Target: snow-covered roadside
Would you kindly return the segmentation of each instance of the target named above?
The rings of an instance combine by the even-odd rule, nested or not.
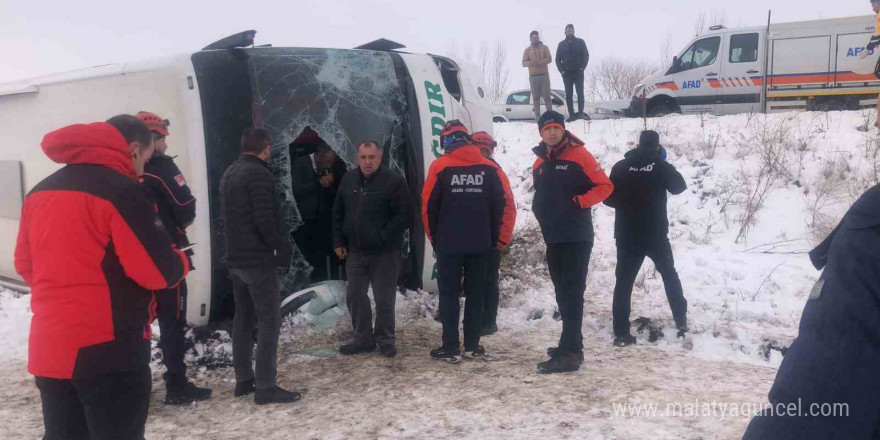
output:
[[[148,438],[448,438],[567,438],[628,439],[639,438],[732,439],[741,437],[748,418],[716,414],[698,417],[662,416],[666,403],[758,404],[764,401],[785,348],[794,338],[806,295],[818,275],[804,254],[876,173],[869,149],[878,145],[876,136],[859,130],[866,118],[859,112],[817,114],[744,115],[725,117],[672,117],[648,121],[659,132],[674,164],[687,179],[689,191],[670,198],[670,234],[689,307],[689,321],[693,331],[687,347],[675,339],[661,279],[647,262],[633,294],[633,318],[646,317],[666,334],[651,343],[647,331],[638,335],[639,345],[625,349],[611,347],[611,305],[614,277],[613,210],[599,205],[593,213],[597,236],[587,288],[584,326],[586,361],[579,373],[547,377],[535,374],[535,365],[558,337],[561,325],[555,318],[555,302],[543,259],[544,246],[530,211],[532,148],[537,139],[536,125],[529,123],[496,124],[497,159],[508,173],[520,211],[515,243],[504,263],[500,333],[483,341],[493,360],[453,366],[428,360],[427,351],[439,343],[440,325],[432,320],[437,298],[419,291],[398,296],[399,357],[390,361],[379,356],[325,357],[326,349],[346,339],[351,329],[345,316],[338,328],[320,332],[309,327],[306,315],[295,316],[285,328],[280,349],[279,375],[281,384],[308,389],[303,401],[295,405],[260,407],[232,397],[233,375],[230,367],[212,368],[229,355],[229,341],[222,335],[198,340],[193,357],[198,382],[216,388],[213,400],[186,408],[164,407],[160,367],[155,363],[154,403],[148,423]],[[29,297],[0,291],[0,371],[7,386],[0,387],[0,438],[37,438],[41,432],[39,397],[25,369]],[[628,150],[642,128],[639,119],[568,124],[607,170]],[[769,154],[775,167],[768,194],[749,229],[738,237],[750,187],[755,185]],[[614,404],[660,404],[658,416],[615,415]],[[784,151],[765,151],[778,143]]]

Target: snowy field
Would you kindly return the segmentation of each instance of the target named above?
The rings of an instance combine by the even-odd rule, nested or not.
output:
[[[532,193],[530,170],[538,129],[531,123],[495,124],[499,149],[495,156],[509,176],[519,210],[516,236],[503,264],[499,333],[482,340],[491,358],[454,365],[429,360],[428,351],[440,344],[440,324],[433,320],[437,298],[422,291],[398,295],[398,357],[390,360],[377,355],[338,357],[330,349],[351,336],[347,314],[338,328],[316,332],[303,312],[286,322],[279,353],[279,384],[306,392],[299,404],[260,406],[232,396],[234,376],[229,363],[229,339],[222,331],[207,339],[197,336],[190,358],[199,384],[214,388],[214,399],[188,407],[165,407],[160,365],[154,360],[154,394],[147,430],[148,439],[409,438],[740,439],[749,419],[745,410],[765,402],[783,352],[796,335],[801,310],[817,275],[805,253],[825,235],[860,193],[876,182],[880,161],[876,132],[864,129],[874,115],[859,112],[716,116],[674,116],[648,121],[649,127],[659,131],[672,163],[684,174],[690,189],[669,199],[670,235],[689,308],[690,338],[677,341],[660,277],[647,261],[633,291],[633,319],[645,323],[636,346],[618,349],[611,345],[611,308],[614,274],[613,209],[598,205],[594,211],[596,237],[586,295],[584,330],[586,358],[580,372],[549,376],[537,375],[534,364],[545,359],[544,350],[556,343],[561,327],[543,257],[544,247],[530,209]],[[0,372],[5,378],[0,391],[0,438],[40,438],[42,430],[39,396],[26,369],[29,298],[4,290],[0,294]],[[569,124],[569,129],[582,139],[607,171],[631,147],[643,125],[641,119]]]

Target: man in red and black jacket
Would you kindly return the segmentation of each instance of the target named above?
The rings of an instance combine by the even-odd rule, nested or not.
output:
[[[151,135],[143,123],[131,115],[120,115],[102,123],[68,126],[45,135],[41,146],[50,160],[67,165],[35,186],[25,199],[15,255],[16,270],[32,288],[32,317],[29,346],[29,368],[41,393],[46,439],[67,438],[110,438],[143,439],[151,389],[149,325],[153,318],[154,303],[152,291],[177,285],[187,274],[189,266],[185,255],[173,247],[148,199],[147,192],[137,179],[153,150]]]
[[[464,348],[467,357],[482,356],[486,351],[479,345],[482,322],[483,296],[490,251],[494,248],[505,248],[510,241],[516,217],[516,208],[506,177],[497,164],[483,156],[479,147],[472,143],[464,126],[457,120],[447,122],[441,137],[441,143],[446,153],[431,164],[422,193],[422,218],[427,237],[433,245],[437,259],[440,316],[443,324],[442,346],[429,353],[433,359],[457,362],[461,359],[458,325],[459,321],[459,291],[463,274],[466,299],[464,322]]]
[[[193,196],[184,176],[167,152],[168,121],[153,113],[141,111],[135,116],[145,124],[152,134],[155,151],[145,166],[143,180],[156,204],[157,213],[171,241],[179,248],[184,248],[190,244],[185,230],[195,219],[196,200]],[[160,346],[167,372],[163,375],[166,385],[165,404],[182,405],[211,398],[211,389],[197,387],[186,379],[185,351],[186,353],[185,329],[186,325],[187,285],[185,279],[175,287],[156,291],[157,309],[157,317],[160,329]],[[185,252],[189,258],[193,253],[192,249]],[[194,269],[190,258],[190,270]]]
[[[587,272],[594,239],[591,208],[606,199],[613,192],[613,185],[593,156],[586,149],[583,142],[565,129],[563,115],[549,110],[540,117],[539,126],[542,142],[533,150],[538,157],[533,166],[533,174],[535,193],[532,208],[541,228],[547,248],[547,261],[563,323],[563,329],[558,347],[548,349],[551,360],[537,364],[540,373],[554,373],[578,370],[583,359],[582,322]]]

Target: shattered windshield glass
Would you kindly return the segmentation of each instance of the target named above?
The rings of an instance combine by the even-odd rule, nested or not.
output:
[[[308,127],[333,149],[350,169],[356,167],[356,149],[359,142],[372,139],[385,149],[386,165],[405,176],[404,168],[396,158],[400,156],[397,151],[405,142],[406,94],[390,54],[383,52],[323,49],[277,49],[251,50],[249,59],[255,103],[260,104],[264,127],[271,132],[273,140],[273,154],[270,162],[276,179],[286,230],[294,232],[304,224],[292,192],[290,150],[286,147]],[[282,279],[282,292],[293,292],[307,285],[312,268],[306,261],[300,249],[295,249],[290,269]]]

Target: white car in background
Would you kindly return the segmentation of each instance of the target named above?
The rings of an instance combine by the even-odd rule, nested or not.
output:
[[[534,112],[530,89],[512,91],[498,103],[493,104],[493,122],[504,122],[522,120],[534,120]],[[585,102],[584,111],[589,120],[597,120],[619,118],[623,116],[623,112],[604,106]],[[553,89],[551,93],[552,109],[564,115],[569,115],[566,107],[564,91]],[[546,111],[542,101],[541,112]],[[577,98],[573,103],[577,108]]]

